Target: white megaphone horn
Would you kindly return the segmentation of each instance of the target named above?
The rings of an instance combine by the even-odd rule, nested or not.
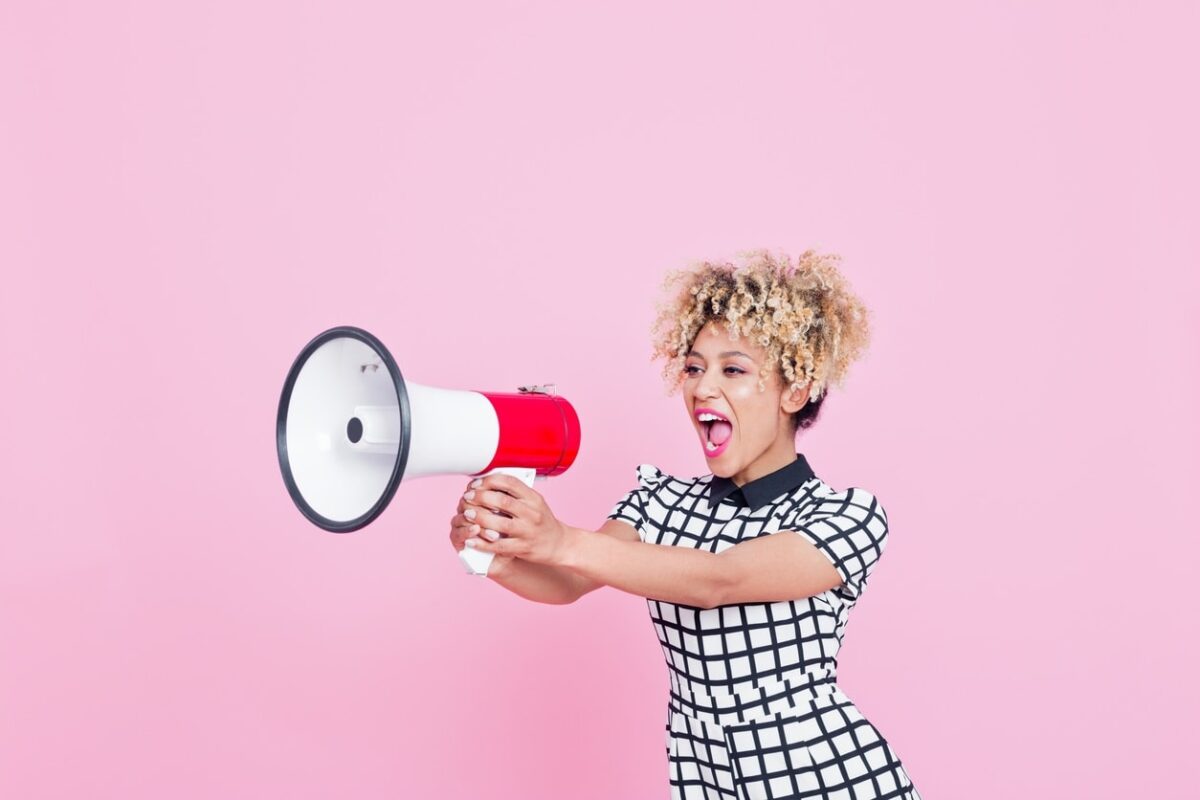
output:
[[[516,393],[493,393],[436,388],[405,381],[392,355],[377,337],[357,327],[342,326],[324,331],[307,344],[292,365],[284,384],[277,415],[277,448],[282,477],[295,504],[310,521],[325,530],[342,533],[358,530],[373,521],[387,506],[401,482],[425,475],[510,473],[532,486],[534,478],[561,474],[574,462],[582,436],[578,416],[570,403],[543,387],[523,387]],[[494,554],[464,548],[459,554],[469,573],[485,576]]]

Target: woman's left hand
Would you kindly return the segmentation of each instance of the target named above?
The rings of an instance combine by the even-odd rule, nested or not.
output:
[[[503,474],[494,474],[476,480],[464,495],[464,515],[482,528],[479,536],[467,540],[466,545],[481,551],[513,556],[533,562],[554,565],[562,565],[568,548],[569,529],[556,518],[540,494],[515,477]],[[502,535],[496,541],[489,541],[488,530]]]

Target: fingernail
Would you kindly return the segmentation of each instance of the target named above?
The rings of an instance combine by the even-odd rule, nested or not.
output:
[[[484,530],[483,535],[488,539],[492,541],[496,541],[500,536],[497,532],[490,530]]]
[[[482,479],[476,479],[470,484],[471,489],[482,487]]]
[[[474,524],[469,527],[470,534],[474,535],[480,533],[480,527],[478,524]]]
[[[465,541],[465,546],[474,549],[477,545],[477,539],[472,538]]]
[[[464,517],[469,520],[474,520],[476,516],[476,512],[475,509],[469,509],[464,510]]]
[[[464,499],[468,501],[472,500],[476,494],[472,489],[464,494]]]

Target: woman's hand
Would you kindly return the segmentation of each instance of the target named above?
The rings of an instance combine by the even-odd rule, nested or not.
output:
[[[493,474],[472,482],[463,498],[463,524],[470,533],[465,544],[481,551],[495,553],[497,558],[516,557],[532,562],[554,565],[562,564],[566,555],[570,529],[556,518],[540,494],[510,475]]]
[[[463,516],[463,512],[467,508],[467,504],[463,496],[460,496],[456,514],[451,520],[450,539],[455,550],[460,552],[464,547],[467,539],[480,536],[482,532],[481,526]],[[495,555],[488,569],[488,576],[495,577],[513,560],[514,556],[508,555]],[[466,490],[471,491],[471,485],[467,484]]]

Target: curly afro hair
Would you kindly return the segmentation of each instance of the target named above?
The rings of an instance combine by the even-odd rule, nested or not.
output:
[[[759,389],[763,389],[772,369],[777,369],[786,389],[810,387],[808,403],[791,417],[794,428],[812,426],[830,385],[842,386],[849,366],[868,348],[870,340],[869,312],[837,269],[840,256],[805,250],[793,264],[790,256],[761,249],[738,254],[738,263],[697,262],[687,269],[669,272],[663,283],[668,295],[653,326],[654,357],[664,359],[663,376],[672,392],[682,383],[684,361],[698,332],[709,322],[723,323],[733,340],[743,336],[767,349],[767,357],[759,376]]]

